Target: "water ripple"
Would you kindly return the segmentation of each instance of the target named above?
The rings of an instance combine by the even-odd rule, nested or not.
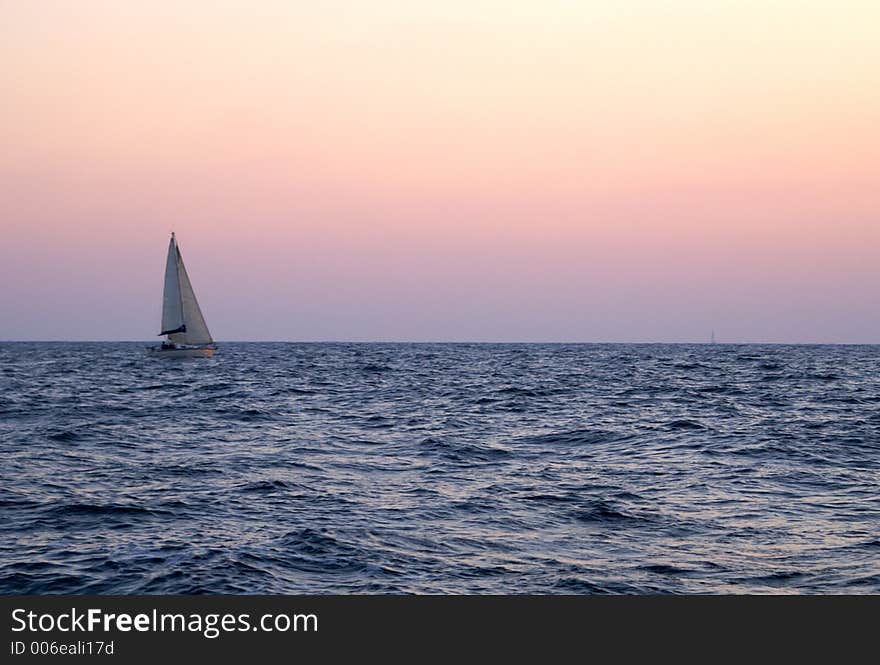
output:
[[[0,593],[880,593],[880,456],[880,346],[763,346],[464,344],[225,344],[214,359],[174,362],[148,357],[138,344],[2,343],[0,352]]]

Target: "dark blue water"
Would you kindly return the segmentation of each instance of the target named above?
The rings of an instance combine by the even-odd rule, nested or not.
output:
[[[211,361],[148,358],[139,344],[0,343],[0,593],[880,593],[880,346],[225,344]]]

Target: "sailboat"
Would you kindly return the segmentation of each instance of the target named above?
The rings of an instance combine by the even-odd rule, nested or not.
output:
[[[159,346],[150,347],[150,351],[164,357],[211,357],[216,349],[190,282],[174,233],[172,231],[166,262],[161,331],[159,335],[166,335],[168,339]]]

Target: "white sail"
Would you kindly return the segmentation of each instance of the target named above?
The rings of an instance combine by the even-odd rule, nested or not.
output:
[[[196,345],[209,344],[213,342],[196,298],[175,239],[172,233],[166,267],[165,286],[163,306],[162,334],[167,334],[174,344]]]
[[[166,263],[163,300],[161,336],[181,329],[184,325],[184,317],[180,289],[178,251],[173,233],[169,245]]]
[[[181,341],[177,343],[190,344],[208,344],[213,342],[191,284],[178,248],[178,270],[180,286],[180,294],[186,331],[180,334]]]

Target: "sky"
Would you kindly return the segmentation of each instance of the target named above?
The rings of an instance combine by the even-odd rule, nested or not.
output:
[[[880,3],[872,1],[764,0],[443,0],[386,0],[129,2],[0,0],[0,340],[145,340],[159,333],[163,271],[169,233],[174,230],[208,325],[217,340],[706,342],[714,329],[719,342],[880,342]]]

